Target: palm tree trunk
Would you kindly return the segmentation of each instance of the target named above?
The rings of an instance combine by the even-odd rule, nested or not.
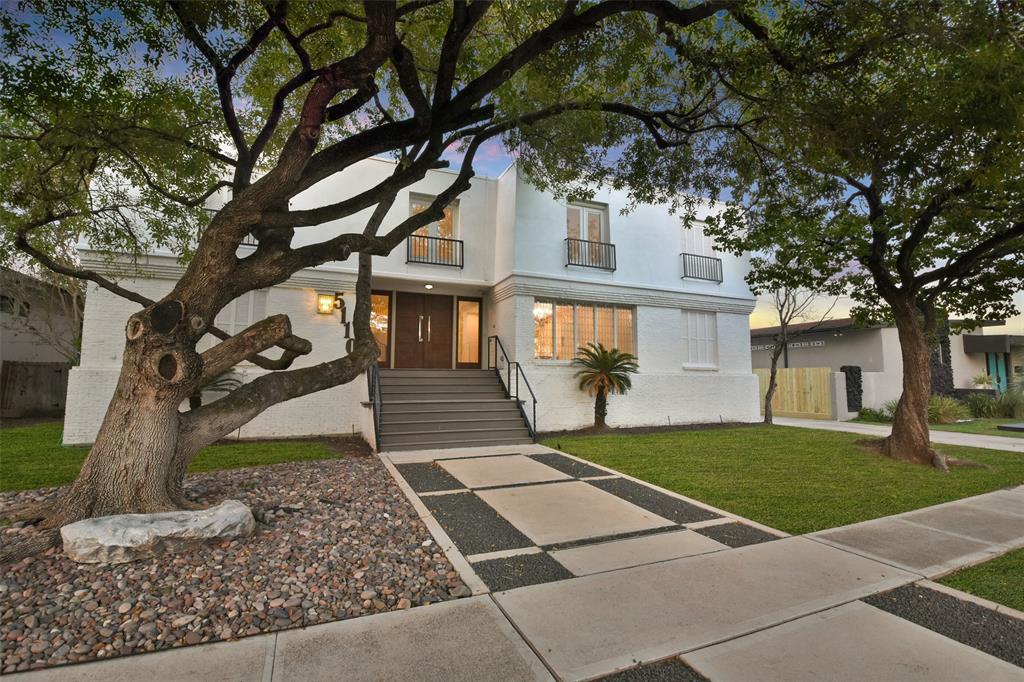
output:
[[[595,400],[594,415],[594,427],[597,429],[602,429],[606,427],[607,403],[607,395],[606,391],[603,387],[598,389]]]

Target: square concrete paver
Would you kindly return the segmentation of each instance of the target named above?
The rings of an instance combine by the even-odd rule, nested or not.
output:
[[[235,641],[198,645],[75,665],[65,665],[16,675],[9,679],[25,682],[92,682],[96,680],[107,682],[180,682],[184,680],[215,680],[219,682],[260,682],[269,677],[274,642],[275,634],[245,638]]]
[[[725,549],[729,547],[695,532],[682,530],[601,543],[551,552],[552,557],[577,576],[652,563]]]
[[[941,530],[966,536],[984,542],[1016,545],[1024,543],[1024,518],[1011,514],[1006,514],[965,504],[955,504],[932,509],[927,509],[902,515],[903,519],[918,524]]]
[[[805,538],[793,537],[760,544],[513,590],[495,595],[505,612],[558,675],[568,680],[584,679],[663,658],[745,634],[912,581],[915,575]]]
[[[895,516],[816,533],[811,537],[817,537],[855,552],[915,571],[927,577],[934,577],[954,568],[981,560],[996,552],[990,543],[972,540],[901,520]]]
[[[523,455],[511,455],[509,456],[485,457],[469,459],[441,461],[437,463],[469,488],[491,487],[571,479],[571,476]]]
[[[477,491],[476,494],[538,545],[548,545],[588,538],[615,535],[675,525],[670,521],[583,482],[571,482]]]
[[[551,680],[550,674],[489,598],[480,596],[402,611],[348,620],[279,634],[273,676],[275,682],[333,681],[436,680],[476,682],[480,680]]]
[[[987,682],[1021,682],[1024,672],[1013,665],[861,602],[853,602],[754,634],[684,655],[683,659],[698,671],[716,682],[746,682],[750,680],[789,682],[817,682],[821,680],[898,680],[902,682],[949,680],[983,680]]]

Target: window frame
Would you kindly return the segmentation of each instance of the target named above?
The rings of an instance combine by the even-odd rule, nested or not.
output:
[[[253,324],[266,318],[270,299],[271,287],[249,290],[231,301],[215,315],[214,324],[224,331],[229,332],[233,337]],[[248,298],[248,312],[249,322],[245,324],[238,323],[237,310],[238,300],[244,297]],[[207,334],[204,338],[210,339],[211,348],[222,341],[211,335]],[[248,366],[253,365],[250,361],[243,359],[236,364]],[[262,313],[259,315],[255,314],[262,309]],[[257,300],[262,296],[262,301]]]
[[[483,338],[484,330],[483,307],[483,297],[477,297],[456,295],[454,303],[453,314],[455,321],[455,335],[453,342],[455,353],[455,365],[456,369],[477,369],[481,368],[484,352]],[[478,320],[477,349],[478,357],[475,363],[459,362],[459,342],[461,330],[461,319],[459,313],[459,305],[460,301],[476,302],[478,307]]]
[[[683,355],[682,368],[689,370],[716,371],[720,370],[718,324],[718,315],[717,311],[698,310],[684,308],[680,309],[683,318],[685,335],[682,339],[685,351]],[[690,321],[689,315],[696,315],[705,316],[713,322],[713,338],[707,338],[695,339],[691,334]],[[690,345],[692,339],[706,344],[710,342],[710,347],[712,359],[710,363],[692,362],[690,356]]]
[[[721,256],[714,239],[705,233],[706,223],[703,221],[695,221],[691,227],[681,227],[681,253],[688,253],[694,255],[712,258],[720,258]],[[689,237],[691,244],[686,244]],[[699,242],[699,249],[694,242]]]
[[[385,352],[385,356],[383,362],[378,361],[379,366],[383,368],[390,368],[392,359],[392,350],[394,331],[393,327],[394,319],[394,307],[395,299],[394,292],[390,290],[381,290],[371,289],[371,313],[372,311],[372,296],[386,296],[388,300],[387,333],[387,338]]]
[[[452,235],[449,237],[441,237],[437,234],[439,221],[433,221],[427,225],[417,230],[413,235],[456,240],[461,239],[461,226],[459,206],[459,200],[455,199],[444,208],[451,209],[452,215]],[[410,192],[408,205],[410,217],[416,214],[413,210],[413,205],[417,203],[429,206],[438,196],[414,192]],[[422,229],[427,229],[426,235],[417,233]]]
[[[566,237],[586,241],[594,241],[589,238],[587,213],[595,213],[600,216],[601,223],[598,243],[611,243],[609,213],[607,204],[584,202],[567,202],[566,207]],[[578,210],[580,217],[579,227],[580,231],[580,237],[572,237],[569,233],[568,212],[574,209]]]
[[[551,337],[551,358],[536,356],[537,320],[533,317],[533,360],[536,362],[567,365],[573,360],[558,358],[559,352],[557,322],[557,309],[559,305],[572,307],[573,349],[572,357],[574,358],[579,347],[580,336],[579,329],[579,307],[588,307],[592,310],[591,321],[593,327],[592,334],[595,343],[599,340],[598,331],[598,308],[608,308],[611,313],[612,331],[614,342],[613,348],[619,348],[619,310],[627,310],[631,312],[632,323],[630,332],[631,354],[639,360],[637,353],[638,339],[637,306],[601,302],[579,301],[540,297],[534,297],[532,306],[534,310],[538,303],[550,305],[552,310]]]

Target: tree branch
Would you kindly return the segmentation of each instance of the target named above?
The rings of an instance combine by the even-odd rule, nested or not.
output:
[[[292,335],[289,317],[279,313],[254,324],[234,336],[230,337],[202,354],[203,368],[202,384],[206,383],[223,373],[243,360],[254,358],[261,352],[276,345],[284,343],[289,346],[282,357],[289,356],[288,364],[299,355],[308,354],[312,349],[311,342]]]
[[[936,282],[940,282],[939,290],[945,290],[952,281],[969,273],[974,268],[985,261],[1006,256],[1024,250],[1024,243],[1017,243],[1016,239],[1024,241],[1024,221],[1018,221],[1002,232],[996,233],[981,241],[945,265],[919,275],[913,281],[915,288]]]

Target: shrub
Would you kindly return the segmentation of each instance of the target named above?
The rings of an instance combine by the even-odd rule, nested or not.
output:
[[[989,418],[997,416],[997,412],[996,397],[985,394],[969,394],[966,400],[966,404],[972,416],[976,418]]]
[[[896,410],[898,405],[898,401],[897,399],[886,401],[883,405],[882,410],[886,417],[885,421],[892,421],[895,415]]]
[[[1016,382],[1005,391],[997,395],[994,399],[994,412],[993,416],[1009,418],[1019,418],[1024,417],[1024,383]]]
[[[980,373],[972,379],[972,380],[976,386],[984,386],[987,388],[993,388],[993,382],[991,378],[985,373]]]
[[[928,414],[928,423],[947,424],[955,423],[961,419],[965,419],[970,418],[971,414],[966,405],[951,397],[939,395],[934,395],[929,399]]]
[[[873,422],[887,422],[891,421],[887,414],[882,410],[864,407],[859,410],[858,416],[861,420]]]

